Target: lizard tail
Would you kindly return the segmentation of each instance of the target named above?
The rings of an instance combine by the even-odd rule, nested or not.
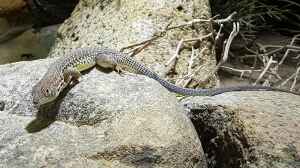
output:
[[[142,74],[151,78],[157,81],[163,86],[171,92],[173,92],[184,95],[199,96],[212,96],[220,94],[227,92],[242,91],[277,91],[291,93],[296,95],[300,95],[300,93],[298,93],[282,89],[265,86],[253,86],[249,85],[243,86],[236,86],[221,88],[198,89],[195,89],[179,87],[163,79],[156,73],[151,70],[142,64],[136,61],[132,58],[126,55],[120,54],[122,55],[119,55],[114,58],[116,63],[122,65],[124,65],[132,69],[138,73]]]
[[[249,85],[243,86],[236,86],[220,88],[199,89],[184,88],[180,87],[179,87],[167,81],[160,78],[155,79],[162,85],[170,91],[173,92],[184,95],[199,96],[212,96],[220,94],[227,92],[242,91],[278,91],[291,93],[296,94],[293,92],[291,92],[287,90],[277,89],[279,88],[274,88],[266,86],[253,86]]]
[[[278,88],[271,87],[267,86],[254,86],[250,85],[240,86],[236,86],[220,88],[199,89],[184,88],[180,87],[179,87],[165,80],[160,78],[158,75],[154,74],[153,79],[157,80],[160,84],[169,90],[169,91],[184,95],[199,96],[212,96],[225,93],[226,92],[245,91],[276,91],[289,93],[297,95],[300,95],[300,93],[295,92]]]

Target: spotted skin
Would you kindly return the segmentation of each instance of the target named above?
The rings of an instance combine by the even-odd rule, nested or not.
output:
[[[34,105],[38,107],[44,104],[54,101],[62,90],[73,80],[77,80],[80,76],[80,72],[91,68],[97,65],[106,68],[115,68],[118,66],[124,67],[124,66],[129,68],[140,74],[147,76],[157,81],[169,91],[184,95],[201,96],[211,96],[227,92],[238,91],[275,91],[286,92],[295,94],[299,95],[300,94],[281,89],[263,86],[238,86],[222,88],[204,89],[195,89],[185,88],[179,87],[165,80],[158,76],[158,74],[152,71],[148,68],[127,55],[114,50],[109,49],[91,48],[84,48],[82,49],[77,49],[64,56],[60,58],[50,65],[50,67],[46,73],[38,83],[34,86],[32,91],[33,101]]]

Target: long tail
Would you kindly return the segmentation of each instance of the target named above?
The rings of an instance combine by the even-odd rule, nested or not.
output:
[[[277,91],[291,93],[296,95],[300,95],[300,93],[298,93],[282,89],[264,86],[237,86],[221,88],[201,89],[195,89],[185,88],[179,87],[163,79],[156,73],[152,71],[148,68],[142,64],[136,61],[132,58],[124,54],[118,53],[118,52],[113,54],[114,56],[114,61],[119,65],[125,66],[129,68],[130,68],[138,73],[142,74],[156,80],[157,81],[163,86],[170,91],[173,92],[184,95],[201,96],[212,96],[220,94],[227,92],[242,91]]]
[[[276,91],[290,93],[297,95],[300,95],[300,93],[294,92],[287,90],[276,88],[265,86],[254,86],[250,85],[242,86],[236,86],[220,88],[200,89],[195,89],[185,88],[179,87],[171,83],[160,78],[155,79],[162,85],[170,91],[173,92],[184,95],[199,96],[212,96],[220,94],[227,92],[244,91]]]

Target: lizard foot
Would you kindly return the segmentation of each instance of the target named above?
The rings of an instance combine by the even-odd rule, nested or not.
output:
[[[115,66],[115,70],[120,76],[124,76],[125,75],[125,71],[122,69],[123,68],[119,66]]]
[[[79,83],[79,81],[80,83],[79,78],[72,78],[70,84],[71,85],[75,85]]]

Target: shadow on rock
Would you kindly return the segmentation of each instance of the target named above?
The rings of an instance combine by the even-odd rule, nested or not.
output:
[[[72,85],[68,85],[61,93],[56,100],[47,104],[43,105],[39,107],[38,112],[35,119],[30,122],[26,127],[25,129],[26,129],[28,133],[33,133],[38,132],[48,127],[54,122],[56,121],[56,117],[58,113],[61,103],[63,99],[66,95],[77,83],[73,83]]]
[[[63,90],[55,101],[41,106],[39,107],[38,112],[35,119],[30,122],[26,127],[27,132],[32,133],[38,132],[46,128],[51,125],[55,120],[56,122],[56,117],[58,113],[60,106],[61,103],[63,99],[66,95],[78,82],[77,80],[73,80],[72,83],[73,84],[70,84]],[[112,69],[108,68],[109,69],[100,68],[96,66],[97,69],[103,72],[108,73],[112,71]],[[90,72],[93,68],[90,69],[82,72],[83,76],[84,75]]]

